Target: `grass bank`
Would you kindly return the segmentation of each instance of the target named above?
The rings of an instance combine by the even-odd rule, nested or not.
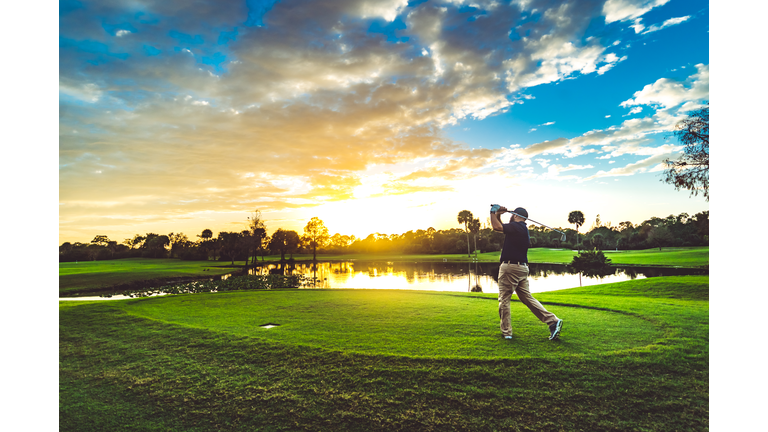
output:
[[[177,259],[162,259],[128,258],[115,260],[70,262],[59,263],[59,295],[70,295],[74,293],[86,294],[99,292],[103,288],[118,286],[124,286],[128,290],[134,284],[149,280],[156,281],[174,281],[191,278],[214,276],[230,273],[234,270],[229,262],[209,261],[185,261]]]
[[[391,431],[438,430],[589,431],[708,430],[708,276],[682,276],[653,278],[537,294],[537,298],[567,322],[560,342],[547,341],[547,329],[516,301],[513,305],[513,341],[500,338],[494,295],[392,291],[314,290],[201,294],[94,303],[62,302],[60,306],[60,430],[243,430]],[[281,324],[269,330],[258,326],[267,323]]]

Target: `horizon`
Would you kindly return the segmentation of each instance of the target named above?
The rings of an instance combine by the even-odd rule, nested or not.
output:
[[[576,230],[574,224],[563,226],[553,226],[552,228],[565,231],[570,230],[576,231],[581,235],[585,235],[595,229],[600,227],[619,230],[619,223],[623,222],[604,221],[601,217],[599,227],[595,226],[596,220],[589,224],[585,219],[585,223]],[[401,232],[394,232],[386,233],[374,231],[361,236],[354,234],[348,234],[337,232],[341,235],[345,235],[354,236],[354,241],[364,240],[371,235],[381,234],[402,236],[408,232],[426,231],[430,228],[435,227],[427,227],[423,228],[416,228]],[[533,222],[525,222],[529,225],[529,229],[540,229],[554,232],[552,229]],[[198,241],[197,236],[198,238],[204,229],[200,233],[194,234],[179,232],[170,232],[178,234],[185,234],[190,241]],[[436,231],[447,231],[453,229],[458,229],[465,232],[465,228],[461,225],[447,228],[435,228]],[[633,227],[638,227],[644,222],[654,217],[663,219],[670,215],[665,216],[653,216],[639,223],[633,223]],[[92,242],[88,240],[86,241],[66,241],[59,244],[69,243],[73,244],[77,243],[88,244]],[[151,232],[145,233],[135,233],[122,239],[127,240],[133,239],[133,235],[145,235]],[[493,229],[485,222],[481,221],[482,226],[481,229]],[[278,229],[270,230],[267,227],[267,236],[271,236]],[[301,236],[304,232],[303,227],[300,229],[292,229]],[[504,214],[502,217],[502,222],[507,223],[506,219],[512,215]],[[211,230],[215,239],[221,231]],[[329,229],[329,235],[332,236],[338,233]],[[154,234],[161,235],[165,235],[169,233],[154,232]],[[690,214],[689,222],[697,214]],[[109,240],[114,241],[119,239],[108,236]],[[240,232],[244,230],[232,230],[230,231]],[[246,224],[243,224],[245,230],[247,230]],[[119,245],[124,243],[118,240]],[[287,228],[281,228],[285,230],[292,230]],[[100,235],[96,234],[94,238]]]
[[[491,203],[526,207],[533,219],[550,226],[568,228],[567,214],[580,209],[589,228],[599,213],[602,223],[641,222],[651,218],[710,210],[708,201],[660,181],[663,159],[677,159],[683,146],[670,133],[676,123],[709,100],[709,4],[682,0],[575,2],[547,7],[534,0],[519,0],[506,5],[489,2],[356,1],[292,5],[298,2],[197,3],[193,8],[182,1],[143,4],[67,0],[59,3],[59,243],[89,242],[98,234],[119,242],[136,234],[182,232],[192,239],[204,230],[241,232],[252,212],[259,210],[270,234],[280,228],[301,232],[311,217],[319,217],[332,234],[366,236],[372,233],[401,234],[411,230],[460,228],[457,212],[468,210],[485,225]]]

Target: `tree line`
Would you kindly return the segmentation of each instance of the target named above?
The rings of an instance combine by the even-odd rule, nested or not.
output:
[[[266,255],[280,255],[281,260],[292,259],[294,254],[313,254],[313,260],[320,254],[456,254],[500,251],[505,235],[491,229],[489,220],[484,225],[467,210],[459,212],[457,220],[462,227],[440,230],[432,228],[413,230],[400,234],[373,233],[363,238],[338,233],[330,235],[322,220],[314,216],[305,226],[302,235],[293,230],[278,229],[270,235],[258,209],[247,220],[247,230],[221,232],[215,237],[209,228],[190,239],[186,234],[173,232],[163,235],[155,233],[138,234],[119,243],[103,235],[96,235],[90,243],[66,242],[59,246],[59,262],[114,259],[135,257],[154,258],[175,258],[190,260],[245,261],[246,265],[254,265],[259,258],[263,261]],[[578,230],[586,223],[582,211],[572,211],[567,220],[577,228],[557,228],[566,233],[567,242],[560,242],[560,235],[546,228],[529,224],[531,247],[579,249],[643,249],[669,247],[709,245],[709,211],[704,211],[691,216],[685,213],[664,218],[654,217],[637,225],[627,221],[614,226],[611,222],[603,223],[598,214],[589,231],[582,233]]]

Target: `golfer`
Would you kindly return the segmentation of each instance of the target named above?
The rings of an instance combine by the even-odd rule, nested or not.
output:
[[[505,224],[501,222],[500,215],[508,211],[505,207],[501,206],[496,211],[491,211],[491,223],[493,230],[503,232],[505,236],[500,261],[500,268],[498,277],[500,328],[503,335],[506,339],[512,339],[511,317],[510,306],[511,294],[516,293],[520,301],[529,308],[538,319],[549,326],[550,333],[549,340],[554,340],[558,338],[562,329],[563,321],[547,310],[530,294],[528,278],[529,272],[527,254],[530,243],[529,233],[525,221],[529,213],[521,206],[512,211],[522,216],[513,215],[509,223]]]

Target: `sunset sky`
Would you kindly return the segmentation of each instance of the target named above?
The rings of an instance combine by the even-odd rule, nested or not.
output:
[[[486,223],[490,203],[526,207],[532,219],[554,227],[568,227],[568,212],[581,209],[588,229],[599,213],[602,222],[641,222],[651,217],[709,210],[709,202],[660,181],[663,159],[677,159],[682,148],[670,132],[676,123],[709,99],[709,3],[683,0],[541,1],[407,1],[393,0],[263,1],[90,1],[59,1],[59,173],[59,242],[89,242],[98,233],[120,242],[136,234],[182,232],[192,239],[203,230],[241,231],[253,211],[259,209],[271,235],[278,227],[301,231],[312,216],[323,220],[331,233],[365,236],[371,233],[399,234],[410,230],[459,228],[457,213],[465,208]]]

